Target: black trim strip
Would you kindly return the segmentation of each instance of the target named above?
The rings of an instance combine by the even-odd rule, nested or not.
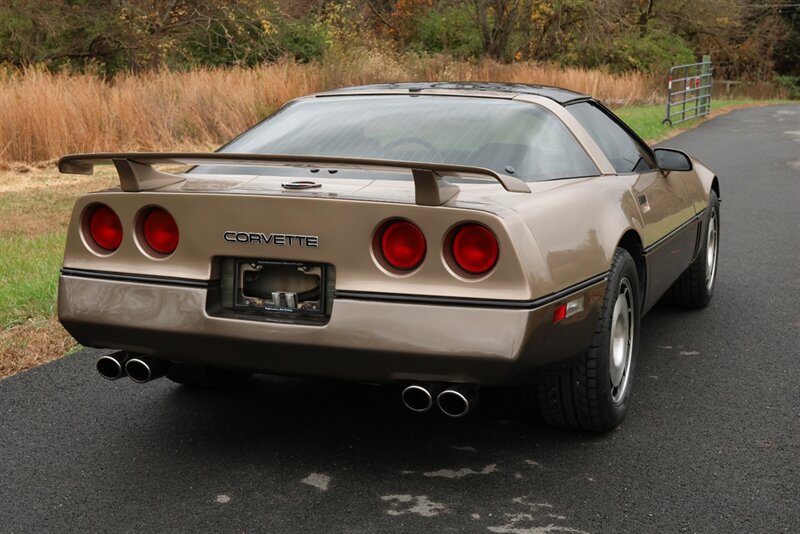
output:
[[[486,299],[425,295],[414,295],[390,293],[354,291],[336,291],[335,299],[362,300],[384,302],[398,302],[403,303],[471,307],[515,309],[534,309],[562,299],[574,293],[581,291],[608,279],[608,272],[604,272],[560,291],[532,300],[520,300]]]
[[[585,102],[591,102],[593,101],[592,97],[583,95],[572,99],[559,102],[563,107],[567,107],[571,105],[580,103]]]
[[[148,275],[139,275],[80,269],[66,268],[61,268],[61,274],[65,276],[130,282],[188,287],[207,288],[216,285],[217,281],[213,281]]]
[[[557,292],[532,300],[477,299],[473,298],[424,295],[413,295],[390,293],[354,291],[336,291],[335,298],[339,299],[360,300],[453,306],[514,309],[534,309],[554,302],[606,280],[609,276],[607,271]],[[218,281],[213,281],[146,275],[134,275],[130,274],[67,268],[61,268],[61,275],[95,279],[188,287],[207,288],[217,285]]]
[[[692,224],[700,220],[704,215],[707,209],[704,209],[672,231],[649,246],[643,249],[643,254],[647,255],[653,252],[657,248],[679,234],[681,232],[686,229]]]

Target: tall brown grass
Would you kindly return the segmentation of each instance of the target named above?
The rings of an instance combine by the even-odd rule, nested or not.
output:
[[[250,69],[236,68],[202,69],[185,72],[160,72],[138,75],[121,75],[108,82],[95,75],[54,74],[32,68],[0,78],[0,165],[12,162],[40,162],[74,152],[140,150],[210,149],[219,145],[262,118],[286,101],[297,96],[336,87],[377,82],[432,80],[484,80],[555,85],[590,94],[614,105],[650,102],[661,95],[653,79],[640,74],[613,75],[597,70],[570,69],[527,63],[502,64],[487,60],[477,63],[454,61],[448,58],[395,58],[378,52],[321,63],[300,64],[287,60]]]

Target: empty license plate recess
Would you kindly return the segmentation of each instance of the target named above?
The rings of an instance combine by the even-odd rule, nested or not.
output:
[[[332,267],[325,264],[246,258],[221,258],[221,303],[223,310],[257,318],[284,320],[319,320],[329,315],[332,284],[328,277],[332,274]]]

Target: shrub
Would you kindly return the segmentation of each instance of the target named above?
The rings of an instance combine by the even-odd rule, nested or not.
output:
[[[779,76],[775,76],[774,81],[780,88],[785,90],[789,99],[800,99],[800,76],[780,75]]]
[[[420,53],[434,54],[443,53],[460,58],[479,57],[482,53],[482,40],[474,17],[473,8],[469,5],[463,5],[443,12],[430,11],[419,18],[416,34],[409,44],[409,48],[414,51]]]
[[[280,31],[278,39],[279,45],[285,53],[293,57],[297,61],[301,63],[307,63],[313,60],[321,59],[327,47],[327,33],[323,25],[318,23],[311,23],[299,21],[293,21],[283,25]]]
[[[685,39],[676,34],[652,30],[643,36],[638,33],[629,33],[622,36],[615,44],[609,52],[609,65],[612,71],[636,70],[642,72],[654,74],[665,74],[671,66],[695,62],[695,54]]]

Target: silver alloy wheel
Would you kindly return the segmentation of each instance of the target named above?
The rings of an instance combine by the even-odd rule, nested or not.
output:
[[[628,386],[632,357],[634,334],[634,317],[635,309],[633,303],[633,295],[629,278],[623,278],[620,284],[619,292],[613,310],[611,324],[609,367],[609,374],[611,385],[611,396],[613,402],[618,403],[624,398]]]
[[[716,272],[718,249],[718,236],[719,222],[716,208],[712,208],[711,215],[708,226],[706,258],[706,287],[709,292],[712,288],[714,281]]]

